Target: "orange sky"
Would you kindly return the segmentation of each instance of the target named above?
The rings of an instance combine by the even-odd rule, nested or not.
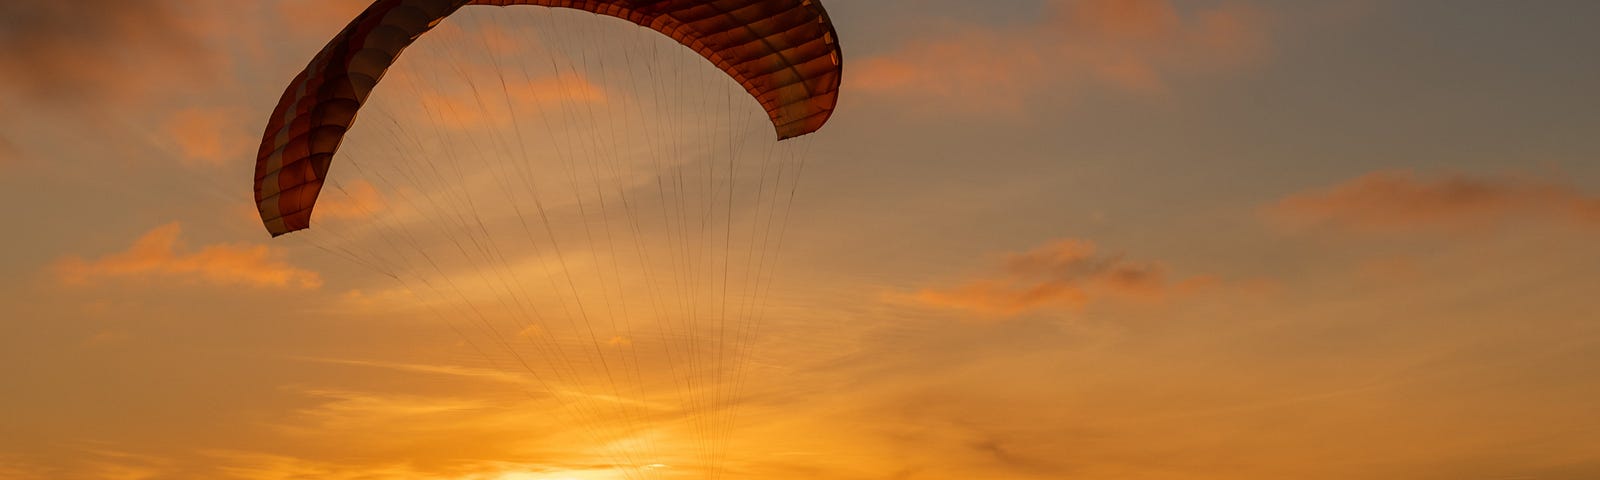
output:
[[[242,479],[596,480],[646,478],[853,479],[1584,479],[1600,477],[1600,302],[1600,164],[1596,7],[1586,2],[1391,2],[826,0],[847,56],[837,116],[817,134],[771,147],[759,107],[693,54],[623,23],[575,13],[471,7],[423,39],[388,76],[343,147],[311,230],[269,240],[252,208],[248,182],[260,128],[289,78],[366,2],[295,0],[212,2],[94,0],[0,5],[0,162],[0,216],[8,225],[0,260],[0,479]],[[716,317],[759,329],[724,351],[708,339]],[[784,225],[781,248],[757,239],[768,222]],[[710,229],[689,228],[699,206],[715,223]],[[551,226],[527,227],[534,204]],[[410,176],[433,162],[457,168]]]

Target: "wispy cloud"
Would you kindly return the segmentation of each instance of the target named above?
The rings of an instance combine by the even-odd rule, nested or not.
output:
[[[1047,3],[1035,22],[1019,26],[955,25],[944,32],[913,40],[890,53],[858,61],[849,80],[853,89],[895,96],[936,97],[970,109],[1007,110],[1020,108],[1028,98],[1043,91],[1099,87],[1135,94],[1160,94],[1167,91],[1170,76],[1234,69],[1263,59],[1268,51],[1267,14],[1245,5],[1225,4],[1184,12],[1168,0],[1055,0]]]
[[[1291,195],[1267,207],[1266,214],[1277,222],[1289,228],[1323,227],[1362,232],[1389,232],[1431,229],[1458,230],[1487,227],[1521,221],[1537,221],[1600,226],[1600,196],[1586,194],[1569,185],[1519,175],[1475,175],[1460,173],[1422,175],[1410,170],[1385,170],[1371,173],[1334,185]]]
[[[245,125],[245,114],[241,109],[223,108],[203,108],[193,107],[180,110],[168,117],[163,125],[162,133],[182,156],[182,161],[189,164],[220,165],[249,157],[255,147],[256,140]]]
[[[325,364],[353,366],[384,369],[412,373],[432,374],[477,379],[521,385],[533,384],[533,379],[499,370],[474,368],[450,365],[435,365],[350,359],[306,357],[294,357],[298,360]]]
[[[1195,289],[1216,283],[1216,278],[1201,276],[1172,281],[1166,265],[1156,262],[1131,261],[1119,254],[1104,254],[1091,242],[1066,238],[1025,252],[1009,254],[992,272],[952,287],[923,289],[914,295],[914,299],[925,305],[962,310],[989,316],[1011,316],[1037,310],[1082,307],[1099,300],[1113,298],[1149,301],[1162,299],[1173,293]]]
[[[567,102],[578,104],[606,101],[607,95],[605,90],[582,75],[573,72],[532,78],[506,78],[509,87],[501,93],[483,93],[471,88],[454,88],[450,85],[436,85],[425,88],[417,102],[421,109],[415,114],[427,117],[428,122],[456,129],[474,129],[489,126],[510,126],[518,116],[560,107]],[[499,75],[485,66],[467,76],[475,81]],[[420,85],[430,85],[431,81],[425,81]]]
[[[287,391],[313,402],[269,426],[297,446],[264,451],[214,451],[225,471],[237,478],[380,478],[475,479],[534,478],[621,478],[626,474],[612,462],[631,462],[627,457],[618,457],[616,442],[633,442],[654,434],[647,429],[629,428],[621,417],[579,419],[570,417],[573,412],[550,403],[554,399],[507,395],[508,391],[493,395],[456,386],[447,393],[380,392],[343,388],[286,387]],[[543,464],[464,460],[468,459],[549,458],[560,461]],[[393,462],[394,454],[406,454],[406,463]],[[378,362],[370,366],[385,368],[395,365]],[[422,373],[405,365],[399,371]]]
[[[570,465],[485,461],[464,462],[449,469],[430,469],[420,467],[410,462],[394,462],[367,464],[321,461],[298,457],[258,452],[214,450],[206,454],[225,466],[218,469],[222,478],[233,480],[285,480],[313,478],[331,480],[379,480],[396,479],[419,480],[540,480],[544,479],[607,480],[627,478],[621,471],[608,465]]]
[[[339,194],[321,197],[314,212],[318,220],[360,219],[372,216],[384,211],[388,204],[383,194],[369,182],[360,178],[349,181],[330,185],[329,189]]]
[[[368,422],[384,423],[406,418],[434,417],[462,412],[484,410],[492,407],[492,402],[483,400],[432,396],[385,394],[331,389],[300,389],[299,393],[325,401],[314,407],[301,410],[301,414],[321,419],[317,424],[317,429],[335,429],[346,431],[354,424],[364,424]]]
[[[453,365],[435,365],[365,360],[304,357],[296,357],[300,360],[328,364],[384,369],[407,373],[449,376],[468,379],[481,380],[511,384],[526,388],[540,389],[555,386],[542,384],[540,380],[530,376],[520,375],[512,371],[466,367]],[[662,403],[582,391],[575,389],[557,389],[553,393],[567,399],[578,399],[582,401],[594,401],[638,407],[656,411],[677,411],[676,407]]]
[[[171,459],[143,454],[106,449],[86,449],[93,459],[88,462],[95,474],[95,478],[110,480],[145,480],[159,478],[173,474],[175,469]]]
[[[85,285],[107,280],[153,281],[158,280],[219,285],[308,289],[321,287],[321,276],[315,272],[294,267],[282,260],[280,251],[264,245],[226,243],[208,245],[190,251],[183,243],[181,224],[174,222],[156,228],[139,237],[128,249],[91,259],[71,255],[58,260],[52,267],[52,271],[61,282],[71,285]]]
[[[62,461],[45,463],[0,453],[0,478],[13,479],[83,478],[111,480],[144,480],[168,478],[186,478],[181,467],[174,458],[115,449],[107,443],[77,440],[58,443],[48,446],[71,456]]]
[[[4,168],[21,161],[22,155],[20,148],[13,142],[4,136],[0,136],[0,168]]]

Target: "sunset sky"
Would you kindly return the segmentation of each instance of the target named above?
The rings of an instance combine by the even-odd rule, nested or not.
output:
[[[595,131],[656,123],[758,153],[767,137],[737,136],[741,119],[765,120],[757,105],[690,52],[627,23],[588,15],[467,7],[406,54],[351,132],[311,230],[271,239],[256,216],[250,182],[262,128],[287,83],[367,0],[89,0],[0,2],[0,441],[0,479],[275,479],[580,480],[708,478],[711,461],[726,479],[961,480],[1600,479],[1600,41],[1600,3],[1584,1],[824,0],[845,53],[842,97],[823,130],[775,149],[806,160],[785,222],[770,284],[742,283],[739,238],[702,235],[709,264],[706,289],[769,289],[739,382],[701,376],[718,397],[678,389],[666,332],[606,333],[590,343],[564,344],[578,332],[532,322],[515,335],[578,351],[568,384],[527,376],[559,367],[507,368],[512,351],[482,352],[462,305],[542,283],[553,260],[601,272],[570,287],[590,309],[698,301],[660,292],[650,266],[634,271],[578,241],[559,257],[530,247],[489,266],[467,262],[388,275],[427,254],[395,248],[372,232],[429,224],[429,188],[472,190],[442,177],[396,187],[382,181],[388,153],[416,147],[470,165],[493,156],[473,150],[516,134],[536,141],[530,171],[558,173],[556,142],[595,140],[621,170],[592,177],[618,192],[648,192],[653,145]],[[565,110],[577,124],[536,133],[458,84],[450,76],[497,75],[484,61],[502,58],[537,70],[505,90],[504,104]],[[671,109],[636,111],[657,95],[615,51],[660,40],[652,60],[709,84],[674,123]],[[586,194],[533,192],[501,196],[550,208],[559,235],[584,235]],[[599,231],[633,232],[641,253],[673,250],[682,237],[608,217]],[[503,206],[473,204],[493,230],[514,225]],[[566,305],[564,294],[533,289],[514,303]],[[517,279],[471,284],[466,272]],[[615,384],[607,359],[633,369]],[[694,454],[709,442],[726,447],[718,457]]]

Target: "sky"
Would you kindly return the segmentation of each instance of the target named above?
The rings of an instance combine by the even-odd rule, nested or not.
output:
[[[261,129],[286,83],[366,2],[354,0],[0,2],[0,294],[0,477],[26,479],[298,479],[587,480],[655,478],[846,479],[1583,479],[1600,477],[1600,218],[1600,68],[1594,2],[1130,0],[825,0],[845,54],[841,101],[831,122],[816,134],[771,146],[757,106],[690,52],[628,24],[587,15],[470,6],[406,53],[347,139],[312,229],[273,240],[259,225],[248,184]],[[726,209],[719,235],[593,206],[626,199],[643,212],[687,199]],[[727,367],[697,321],[726,314],[731,299],[739,333]],[[520,209],[536,203],[565,252],[518,240]],[[505,251],[476,257],[451,238],[478,240],[457,214],[465,206]],[[505,111],[472,90],[515,65],[523,82],[502,89]],[[466,173],[393,180],[435,161]],[[577,282],[544,286],[554,265],[580,272]],[[495,322],[516,322],[511,344],[497,349]],[[572,306],[595,310],[585,336],[573,321]],[[651,179],[687,172],[688,186],[661,187]],[[776,221],[782,246],[753,240]],[[551,112],[558,126],[522,124]]]

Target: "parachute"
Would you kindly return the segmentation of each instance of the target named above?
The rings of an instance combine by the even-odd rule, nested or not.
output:
[[[780,140],[817,131],[828,119],[835,105],[841,76],[841,56],[833,27],[820,3],[814,0],[661,0],[378,0],[337,35],[287,88],[267,125],[256,163],[255,197],[264,225],[275,236],[308,227],[311,213],[335,152],[369,94],[405,48],[452,13],[466,5],[566,7],[624,19],[666,35],[700,54],[741,84],[766,109]]]
[[[772,307],[783,240],[812,137],[830,118],[839,95],[842,57],[833,26],[819,0],[378,0],[341,31],[290,84],[266,125],[255,168],[255,198],[262,223],[278,241],[300,242],[395,282],[397,289],[360,291],[385,307],[439,320],[460,336],[459,348],[476,362],[530,384],[529,400],[575,431],[574,443],[592,446],[592,457],[573,462],[608,466],[573,478],[718,478],[740,470],[729,458],[737,407],[758,394],[742,392],[784,366],[760,356],[763,333],[805,325],[804,308]]]

